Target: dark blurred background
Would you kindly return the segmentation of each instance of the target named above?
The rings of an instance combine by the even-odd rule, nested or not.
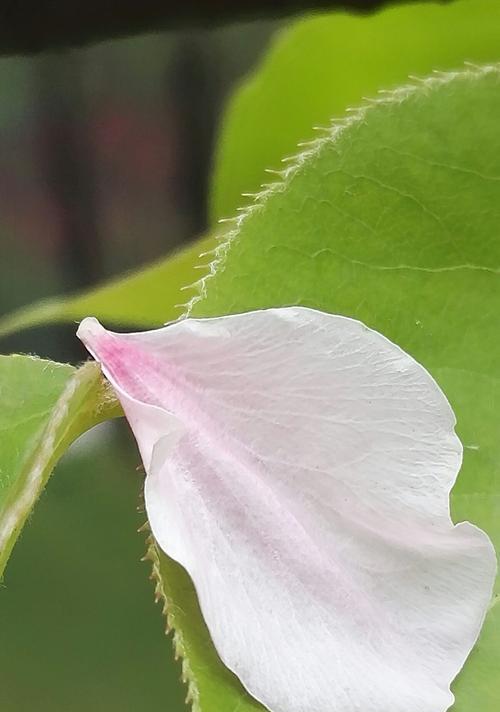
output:
[[[0,58],[0,315],[39,298],[72,291],[143,264],[202,234],[206,227],[207,182],[224,102],[244,74],[254,65],[280,23],[268,21],[234,25],[218,29],[172,32],[98,44],[89,48],[41,54],[30,58]],[[139,562],[145,550],[144,535],[135,531],[145,520],[140,501],[143,474],[136,469],[140,460],[124,427],[108,424],[88,433],[63,459],[18,543],[0,590],[0,711],[5,712],[135,712],[152,709],[180,712],[183,708],[184,691],[159,610],[154,607],[148,564]],[[32,352],[61,361],[77,362],[85,357],[70,325],[35,329],[1,342],[1,351]]]

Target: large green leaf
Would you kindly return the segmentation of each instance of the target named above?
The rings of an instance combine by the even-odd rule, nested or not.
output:
[[[215,245],[215,238],[204,238],[183,249],[163,260],[134,273],[117,278],[97,287],[71,297],[45,300],[23,308],[0,319],[0,338],[24,328],[56,322],[79,320],[88,315],[93,315],[110,324],[125,324],[131,326],[154,327],[176,318],[182,313],[183,305],[187,298],[182,288],[194,281],[197,275],[196,271],[204,253],[211,251]]]
[[[279,35],[260,68],[248,79],[230,101],[223,123],[217,151],[212,185],[211,212],[212,220],[231,217],[246,200],[241,195],[245,192],[255,192],[267,179],[265,169],[278,169],[282,158],[296,153],[298,142],[315,138],[312,126],[327,125],[332,117],[343,115],[347,107],[359,105],[364,96],[374,96],[380,88],[389,89],[405,82],[409,74],[427,74],[436,69],[458,69],[464,61],[487,62],[500,60],[500,3],[496,0],[461,0],[442,4],[420,4],[387,8],[373,16],[357,16],[338,13],[314,17],[296,23]]]
[[[0,356],[0,430],[2,435],[0,454],[0,577],[16,540],[23,526],[59,457],[77,436],[100,421],[119,413],[115,400],[107,397],[98,366],[94,363],[89,363],[77,370],[68,365],[63,365],[26,356]]]
[[[220,252],[220,262],[192,306],[192,315],[207,316],[297,303],[356,318],[389,337],[425,365],[443,387],[458,416],[458,431],[465,448],[464,463],[451,501],[455,520],[468,519],[485,529],[500,548],[500,439],[498,435],[500,394],[500,74],[497,67],[441,76],[396,92],[358,112],[332,130],[295,161],[280,184],[271,188],[238,220]],[[256,705],[218,661],[199,613],[191,584],[179,567],[154,547],[150,550],[160,594],[164,597],[171,625],[176,626],[177,651],[185,657],[185,672],[196,708],[206,712],[228,712],[255,709]],[[493,604],[477,645],[454,685],[456,697],[454,712],[496,712],[500,698],[500,605]]]

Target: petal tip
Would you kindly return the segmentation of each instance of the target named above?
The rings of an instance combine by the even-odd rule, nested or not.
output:
[[[96,338],[105,333],[105,329],[95,317],[86,317],[79,324],[76,334],[79,339],[87,346],[90,344],[95,343]]]

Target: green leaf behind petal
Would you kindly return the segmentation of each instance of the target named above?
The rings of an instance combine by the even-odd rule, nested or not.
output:
[[[428,368],[444,389],[458,417],[458,432],[464,445],[464,463],[451,500],[455,520],[468,519],[485,529],[500,550],[500,233],[500,74],[497,67],[442,76],[400,91],[364,109],[336,127],[290,167],[282,183],[270,188],[239,220],[220,252],[220,262],[192,306],[193,316],[210,316],[268,307],[300,304],[356,318],[389,337]],[[192,696],[203,712],[246,710],[250,703],[241,686],[237,689],[216,657],[196,606],[192,586],[175,564],[155,548],[156,569],[186,665]],[[500,605],[493,603],[478,643],[454,685],[456,696],[453,712],[497,712],[500,695]],[[188,613],[176,614],[186,601]]]

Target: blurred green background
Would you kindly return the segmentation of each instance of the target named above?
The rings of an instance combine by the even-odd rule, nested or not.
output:
[[[73,291],[145,263],[200,235],[207,225],[207,186],[218,123],[226,97],[265,49],[277,22],[259,22],[209,30],[174,32],[109,42],[87,48],[23,58],[0,58],[0,315],[42,297]],[[145,551],[145,534],[136,531],[146,519],[141,509],[142,475],[138,455],[123,423],[97,427],[64,457],[21,537],[0,589],[0,709],[4,712],[135,712],[148,709],[182,711],[185,692],[159,610],[154,603],[149,564],[139,562]],[[2,352],[22,351],[75,363],[86,357],[70,325],[35,329],[2,341]]]

